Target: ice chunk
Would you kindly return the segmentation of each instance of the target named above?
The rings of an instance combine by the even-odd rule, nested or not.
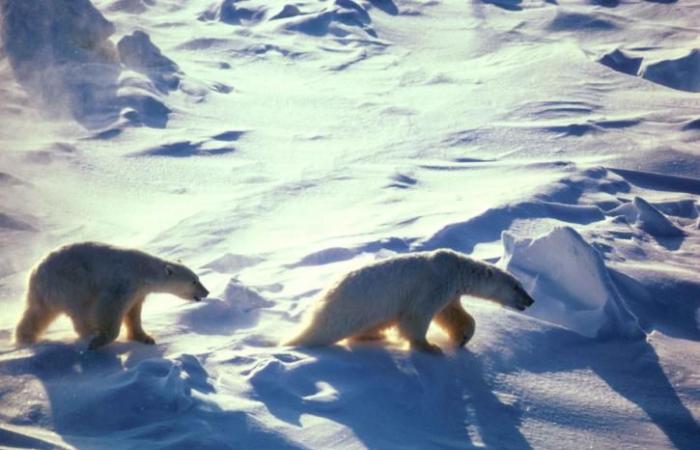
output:
[[[129,68],[146,75],[150,78],[159,89],[164,91],[177,88],[180,80],[176,74],[178,71],[178,66],[170,59],[163,55],[158,47],[154,45],[150,39],[149,35],[141,31],[136,31],[130,35],[125,36],[118,42],[117,46],[121,61]]]
[[[656,237],[678,237],[683,235],[683,232],[673,224],[670,221],[666,216],[643,199],[639,197],[634,197],[634,204],[638,212],[637,220],[636,224],[639,228]]]
[[[600,63],[617,71],[630,75],[637,75],[640,67],[643,61],[643,58],[630,56],[618,49],[616,49],[611,52],[604,55],[599,60]]]
[[[635,197],[632,202],[624,204],[610,211],[610,214],[617,216],[624,216],[628,222],[632,223],[638,228],[655,237],[679,237],[684,235],[683,231],[677,227],[659,210],[640,197]]]
[[[533,316],[562,326],[587,337],[623,336],[634,337],[643,335],[636,319],[628,310],[609,274],[601,255],[571,227],[559,227],[540,237],[519,239],[504,231],[502,237],[505,252],[502,261],[505,268],[521,280],[536,302],[526,313]]]

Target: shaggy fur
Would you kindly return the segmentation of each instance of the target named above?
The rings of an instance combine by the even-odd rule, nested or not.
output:
[[[287,345],[312,346],[325,346],[346,338],[357,339],[380,339],[384,329],[396,325],[401,335],[410,342],[411,348],[434,353],[441,353],[440,349],[426,340],[426,333],[432,320],[445,330],[457,345],[463,346],[471,339],[475,330],[475,320],[460,305],[460,296],[467,295],[487,299],[522,311],[535,302],[515,278],[506,272],[490,264],[472,259],[460,253],[445,249],[441,249],[431,252],[417,252],[380,261],[351,272],[324,293],[317,302],[306,327],[299,335],[288,341]]]
[[[122,321],[126,325],[129,339],[151,344],[156,342],[143,329],[141,323],[141,310],[144,299],[148,294],[157,292],[174,294],[179,297],[198,301],[207,296],[208,292],[194,272],[181,264],[164,260],[140,251],[120,248],[98,243],[79,243],[61,247],[47,255],[32,271],[29,277],[26,298],[26,308],[15,332],[15,341],[22,345],[34,343],[57,316],[62,313],[67,314],[72,321],[76,332],[82,337],[93,336],[88,348],[93,349],[107,344],[118,337]]]

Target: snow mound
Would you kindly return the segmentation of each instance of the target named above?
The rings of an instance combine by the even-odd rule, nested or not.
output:
[[[191,408],[194,402],[191,396],[191,388],[186,381],[183,371],[178,363],[165,359],[148,359],[139,363],[132,369],[126,371],[113,373],[108,376],[108,381],[94,389],[91,396],[81,396],[73,403],[75,418],[81,418],[70,426],[76,431],[90,433],[102,431],[109,432],[137,427],[139,423],[161,421],[165,418],[175,416]],[[95,404],[110,405],[101,415],[95,407]],[[137,415],[129,413],[133,411],[138,411]]]
[[[271,20],[283,19],[296,16],[301,14],[300,9],[296,5],[290,4],[285,4],[277,13],[273,15],[270,19]]]
[[[53,114],[71,114],[80,121],[95,121],[94,116],[104,116],[114,112],[112,99],[117,78],[120,70],[116,60],[116,52],[109,37],[114,31],[114,25],[104,18],[89,0],[58,0],[50,2],[35,0],[20,1],[1,0],[0,10],[4,19],[1,29],[4,48],[17,79],[34,101]]]
[[[665,60],[652,64],[647,65],[642,71],[641,76],[647,80],[675,89],[691,92],[700,92],[700,50],[694,49],[687,55],[674,60]]]
[[[603,32],[616,30],[618,27],[615,23],[609,20],[597,17],[593,14],[589,14],[566,12],[559,12],[549,25],[549,29],[555,31],[572,31],[584,29],[591,32]]]
[[[242,284],[237,279],[232,279],[225,289],[222,298],[211,298],[204,300],[202,304],[195,307],[181,316],[180,322],[195,332],[203,334],[229,334],[233,328],[248,328],[254,325],[257,320],[257,313],[259,309],[274,305],[274,303],[266,299],[256,291]]]
[[[687,131],[700,130],[700,118],[696,119],[690,120],[683,125],[682,130]]]
[[[218,4],[211,5],[204,13],[200,14],[199,19],[207,21],[216,20],[229,24],[236,25],[259,22],[265,18],[266,8],[261,6],[257,7],[240,7],[237,3],[243,3],[238,0],[225,0]]]
[[[178,87],[180,80],[179,76],[177,75],[178,67],[173,61],[162,54],[159,48],[154,45],[151,41],[149,35],[141,31],[136,31],[130,35],[125,36],[118,42],[117,47],[121,61],[127,67],[148,76],[161,91],[173,90]]]
[[[230,145],[224,144],[214,145],[207,141],[194,142],[190,141],[180,141],[156,146],[148,149],[130,154],[133,157],[145,157],[143,156],[180,158],[199,156],[213,156],[227,154],[235,152],[235,148]]]
[[[692,219],[697,218],[699,213],[694,199],[689,198],[687,199],[674,200],[670,201],[656,202],[652,205],[664,214],[681,218]]]
[[[684,235],[683,231],[675,225],[659,210],[640,197],[635,197],[632,202],[625,204],[609,212],[614,216],[622,216],[626,218],[628,222],[633,223],[638,228],[655,237],[680,237]],[[687,204],[685,208],[685,215],[692,214]],[[682,205],[677,205],[679,210],[677,215],[682,215]],[[671,212],[672,205],[666,203],[665,208]]]
[[[669,221],[670,220],[662,213],[640,197],[634,197],[634,205],[638,211],[637,224],[639,228],[654,236],[661,237],[671,237],[682,236],[683,232]]]
[[[176,64],[162,55],[145,33],[138,31],[122,39],[117,49],[110,39],[116,28],[87,0],[58,0],[50,2],[35,0],[22,1],[0,0],[0,11],[3,17],[3,25],[0,29],[4,47],[15,76],[35,105],[51,115],[71,116],[87,128],[96,129],[108,127],[121,119],[122,125],[165,127],[170,111],[157,97],[157,93],[176,88],[179,82]],[[135,76],[123,75],[120,59],[130,69]]]
[[[506,269],[518,277],[536,301],[528,311],[530,315],[562,326],[584,336],[591,337],[606,337],[615,336],[638,337],[643,335],[635,317],[629,312],[616,287],[600,254],[569,226],[556,228],[549,233],[534,239],[528,238],[519,239],[507,232],[502,235],[504,249],[503,264]]]
[[[257,0],[251,0],[243,2],[239,0],[224,0],[212,5],[198,16],[201,21],[219,21],[227,24],[239,26],[252,26],[267,22],[274,24],[282,30],[296,32],[318,37],[329,35],[343,38],[359,30],[375,38],[377,33],[370,25],[372,21],[368,10],[373,7],[388,14],[394,15],[398,14],[398,7],[390,0],[376,0],[369,4],[359,3],[352,0],[327,0],[312,2],[278,3],[274,5]]]
[[[377,33],[370,25],[372,21],[366,8],[351,0],[335,0],[332,5],[326,6],[320,11],[306,15],[300,16],[290,20],[284,25],[284,29],[292,31],[296,31],[313,36],[323,36],[330,34],[339,37],[344,37],[352,33],[352,29],[359,28],[372,37],[376,37]]]
[[[425,250],[448,247],[470,254],[478,243],[497,241],[503,230],[507,230],[516,220],[530,220],[544,218],[556,220],[568,223],[586,224],[603,220],[604,216],[598,207],[583,205],[574,205],[558,202],[538,200],[534,200],[510,204],[490,209],[479,215],[464,222],[460,222],[447,225],[424,241],[415,246],[415,250]]]
[[[631,57],[618,49],[615,50],[604,55],[599,60],[600,63],[617,71],[630,75],[636,76],[644,58]]]

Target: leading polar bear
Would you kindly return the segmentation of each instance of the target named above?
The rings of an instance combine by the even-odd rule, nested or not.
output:
[[[141,323],[142,303],[148,294],[157,292],[173,294],[182,298],[198,301],[207,296],[208,292],[194,272],[182,264],[164,260],[141,251],[121,248],[99,243],[87,242],[63,246],[50,253],[34,268],[29,276],[25,310],[15,332],[15,341],[20,344],[33,344],[53,320],[61,313],[67,314],[72,321],[76,332],[82,337],[93,336],[88,348],[94,349],[109,343],[117,338],[123,321],[127,327],[129,339],[151,344],[156,343],[143,329]]]
[[[362,339],[375,339],[381,337],[383,329],[397,325],[401,335],[409,341],[412,349],[441,354],[440,348],[426,340],[426,333],[433,318],[459,346],[463,346],[473,335],[475,328],[474,319],[460,305],[460,296],[467,295],[488,299],[522,311],[534,302],[516,278],[506,272],[490,264],[472,259],[460,253],[446,249],[440,249],[430,252],[419,252],[386,259],[350,272],[324,293],[316,304],[306,328],[297,336],[288,341],[287,345],[314,346],[328,345],[345,338]]]

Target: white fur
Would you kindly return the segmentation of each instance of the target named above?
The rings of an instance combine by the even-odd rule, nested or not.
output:
[[[417,349],[436,352],[440,350],[426,341],[425,334],[434,316],[443,314],[438,323],[449,330],[463,335],[450,334],[462,344],[470,338],[474,330],[473,319],[462,308],[459,302],[460,295],[469,295],[495,301],[501,304],[521,310],[532,304],[532,300],[513,276],[490,264],[472,259],[460,253],[445,249],[429,252],[419,252],[382,260],[351,272],[324,293],[316,304],[306,329],[287,343],[292,345],[315,346],[328,345],[345,338],[365,335],[369,337],[382,329],[397,324],[401,334]],[[461,323],[461,330],[451,330],[455,327],[448,322]]]
[[[98,243],[79,243],[61,247],[50,253],[33,269],[29,277],[26,299],[26,309],[16,329],[15,338],[19,344],[29,344],[35,342],[50,323],[61,313],[67,314],[73,322],[75,330],[81,337],[94,335],[89,347],[95,348],[110,342],[118,336],[122,321],[127,325],[130,339],[148,343],[155,341],[142,330],[140,316],[142,303],[148,294],[156,292],[171,293],[182,298],[199,300],[209,294],[193,272],[182,264],[164,260],[140,251],[120,248]]]

